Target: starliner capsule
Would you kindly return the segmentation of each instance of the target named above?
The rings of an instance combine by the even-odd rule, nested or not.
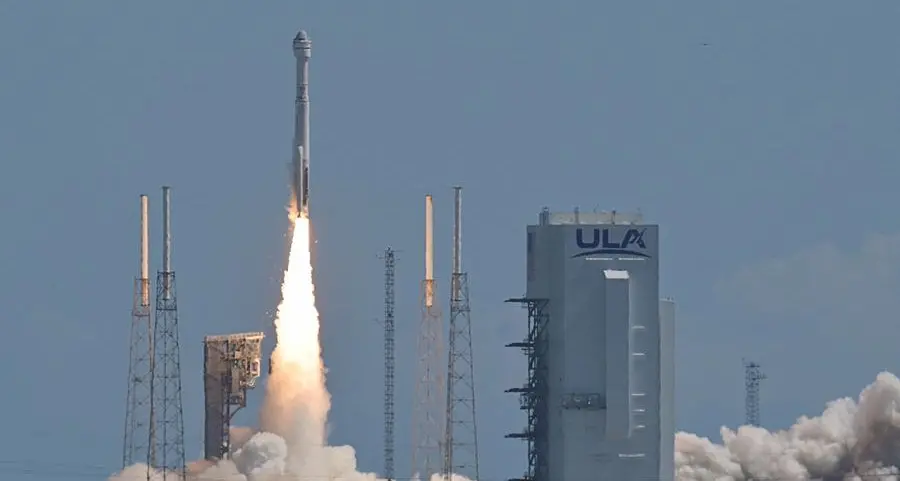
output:
[[[291,168],[292,176],[292,191],[297,215],[309,216],[309,178],[310,136],[308,78],[308,66],[311,55],[311,42],[305,30],[299,30],[293,41],[293,49],[296,61],[296,84],[294,144]]]

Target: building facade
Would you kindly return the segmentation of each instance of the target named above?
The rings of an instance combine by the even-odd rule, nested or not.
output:
[[[643,223],[639,215],[624,215],[616,212],[552,214],[545,209],[538,224],[527,227],[527,292],[524,300],[535,308],[535,326],[525,344],[531,345],[529,383],[523,388],[510,390],[522,393],[523,409],[530,408],[529,429],[519,437],[530,437],[530,476],[536,481],[673,480],[674,468],[674,302],[659,299],[659,226]]]

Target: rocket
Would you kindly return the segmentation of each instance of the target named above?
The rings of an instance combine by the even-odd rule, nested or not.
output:
[[[293,39],[293,48],[296,64],[295,125],[293,139],[293,149],[291,165],[291,185],[293,205],[293,210],[292,214],[309,218],[309,166],[310,144],[308,78],[308,66],[311,55],[311,42],[306,31],[300,30]],[[272,374],[274,370],[274,361],[270,355],[268,373]]]
[[[308,79],[308,66],[311,55],[311,42],[305,30],[299,30],[293,41],[293,49],[296,62],[296,76],[295,127],[293,141],[293,153],[291,167],[292,180],[291,184],[296,214],[308,217],[309,211],[309,171],[310,143]]]

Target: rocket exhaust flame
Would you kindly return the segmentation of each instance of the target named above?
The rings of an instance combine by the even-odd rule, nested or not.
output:
[[[309,218],[302,215],[293,220],[293,235],[287,268],[282,286],[282,301],[278,308],[275,323],[277,344],[272,356],[273,371],[267,385],[266,399],[261,421],[263,430],[280,435],[288,445],[300,447],[322,447],[326,440],[326,420],[330,405],[330,397],[325,386],[324,368],[319,341],[319,321],[315,300],[309,244]],[[302,461],[304,449],[300,449],[289,461]]]

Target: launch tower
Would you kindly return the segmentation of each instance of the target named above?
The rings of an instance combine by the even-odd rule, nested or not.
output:
[[[230,425],[235,412],[247,406],[247,390],[254,388],[261,373],[262,342],[265,334],[261,332],[252,332],[239,334],[208,336],[204,338],[204,370],[205,424],[204,451],[206,459],[215,460],[228,458],[230,452]]]

